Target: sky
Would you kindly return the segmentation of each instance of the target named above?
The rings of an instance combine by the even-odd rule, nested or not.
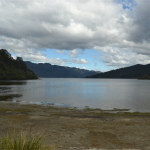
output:
[[[13,57],[19,56],[23,58],[24,61],[31,61],[35,63],[49,63],[53,65],[67,66],[100,71],[104,72],[110,70],[138,64],[149,64],[150,62],[150,0],[0,0],[0,49],[6,49],[11,53]]]

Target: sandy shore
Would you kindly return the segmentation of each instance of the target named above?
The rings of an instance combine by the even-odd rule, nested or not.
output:
[[[102,111],[98,109],[93,110],[86,108],[88,109],[79,110],[75,108],[70,109],[68,108],[62,108],[50,106],[28,105],[22,105],[15,103],[6,103],[0,102],[0,136],[1,138],[9,132],[13,131],[15,127],[17,132],[22,130],[26,132],[31,132],[36,135],[43,135],[45,140],[45,144],[50,146],[57,150],[68,149],[78,149],[76,150],[85,149],[150,149],[150,113],[125,113],[118,109],[118,113],[113,114],[106,111]]]

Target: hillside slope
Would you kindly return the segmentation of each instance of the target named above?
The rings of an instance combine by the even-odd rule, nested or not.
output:
[[[146,79],[150,80],[150,73],[146,75],[139,78],[140,79]]]
[[[38,79],[38,78],[35,74],[34,72],[27,68],[26,64],[23,61],[21,57],[17,57],[16,61],[7,50],[3,49],[1,49],[0,52],[0,80],[17,80],[34,79]]]
[[[36,64],[29,61],[26,61],[26,64],[28,68],[35,72],[35,73],[38,77],[49,78],[81,78],[87,76],[93,75],[99,73],[95,71],[83,70],[85,69],[74,68],[62,66],[52,65],[48,63],[44,63],[44,64],[42,63]]]
[[[142,65],[138,64],[136,65],[124,68],[120,68],[120,69],[113,70],[103,73],[90,76],[86,77],[89,78],[124,78],[133,79],[137,79],[150,73],[150,64],[146,65]]]

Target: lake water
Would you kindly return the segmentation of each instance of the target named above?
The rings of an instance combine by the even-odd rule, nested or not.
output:
[[[131,111],[150,112],[150,80],[123,79],[77,79],[67,78],[69,79],[63,78],[43,78],[38,80],[18,81],[0,81],[0,100],[6,101],[11,101],[15,102],[18,101],[24,103],[34,103],[41,104],[51,103],[55,105],[65,106],[72,107],[77,107],[81,108],[87,106],[92,108],[111,109],[115,108],[124,109],[131,109]]]

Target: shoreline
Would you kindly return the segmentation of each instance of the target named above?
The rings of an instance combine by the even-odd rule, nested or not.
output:
[[[23,105],[32,106],[47,107],[61,108],[80,110],[84,110],[92,112],[98,112],[96,111],[103,113],[101,112],[112,113],[135,113],[142,114],[147,113],[145,114],[150,114],[150,112],[146,111],[133,111],[132,109],[124,108],[114,108],[108,109],[94,108],[87,106],[80,107],[76,107],[70,106],[64,103],[59,103],[43,102],[34,102],[22,101],[12,100],[10,96],[2,96],[0,100],[0,103],[12,104]],[[21,95],[17,94],[13,94],[17,97],[18,95],[18,97]],[[6,100],[3,100],[4,99]]]
[[[150,138],[149,140],[150,132],[150,113],[130,112],[123,112],[123,110],[117,110],[115,109],[110,112],[108,110],[94,109],[87,108],[83,109],[72,108],[53,106],[46,106],[31,104],[28,105],[24,104],[10,103],[0,102],[0,130],[1,138],[9,132],[11,132],[15,129],[18,133],[22,130],[22,131],[27,132],[31,131],[34,135],[43,135],[45,139],[45,145],[49,145],[53,149],[59,150],[68,149],[116,149],[133,149],[150,148]]]

